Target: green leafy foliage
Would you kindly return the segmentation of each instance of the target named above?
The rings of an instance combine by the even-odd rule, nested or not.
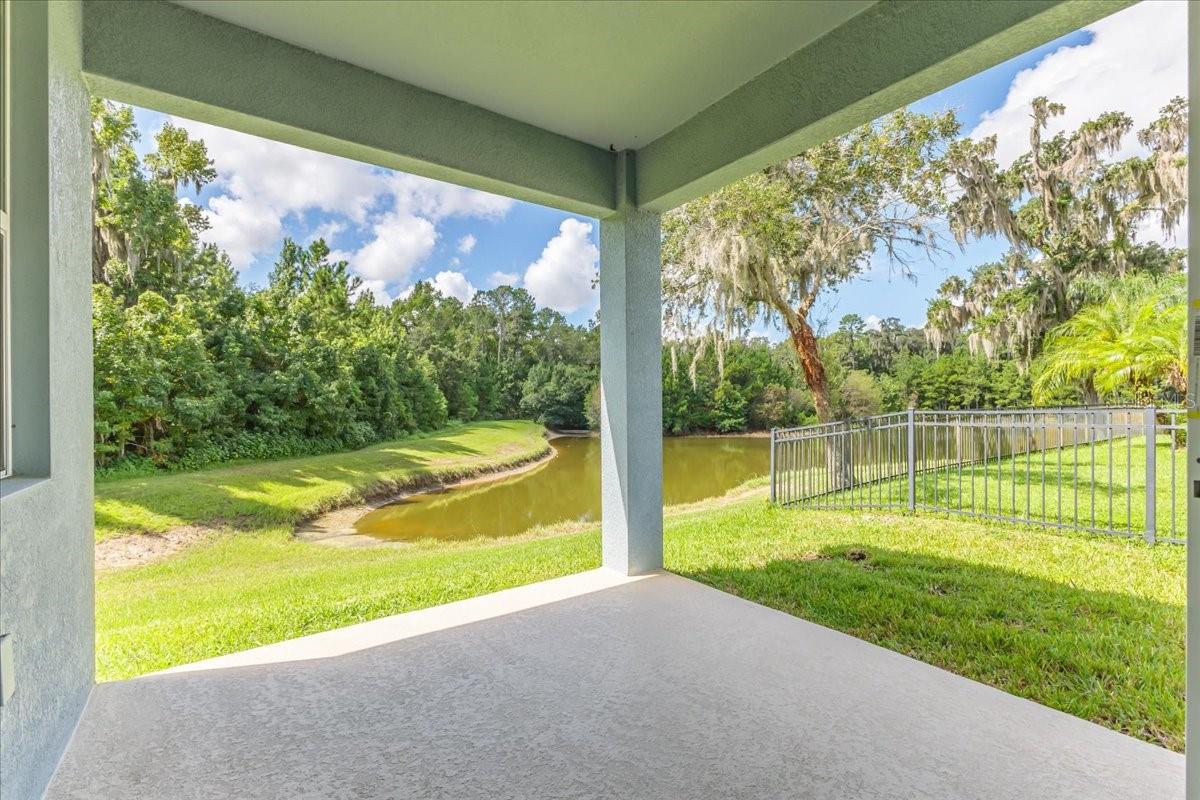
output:
[[[702,329],[715,336],[751,330],[760,321],[779,322],[794,347],[819,420],[830,421],[838,412],[811,316],[818,299],[863,273],[875,258],[883,257],[902,274],[911,274],[912,259],[941,250],[935,222],[947,211],[947,164],[944,157],[961,127],[953,111],[929,115],[902,109],[850,131],[675,209],[664,218],[664,318],[669,328],[687,331]]]
[[[533,366],[524,382],[521,409],[524,414],[554,429],[565,430],[580,430],[586,428],[588,421],[585,411],[585,400],[591,388],[594,378],[590,371],[580,366],[561,362],[552,364],[541,363]]]
[[[666,323],[670,332],[662,361],[664,430],[673,434],[759,430],[917,407],[955,409],[1109,401],[1176,401],[1182,398],[1182,306],[1159,291],[1138,294],[1121,282],[1141,280],[1181,288],[1182,252],[1135,242],[1133,222],[1157,216],[1167,230],[1179,220],[1186,106],[1179,100],[1140,135],[1152,156],[1111,164],[1104,161],[1131,127],[1122,115],[1107,115],[1069,134],[1039,139],[1045,120],[1062,111],[1055,103],[1040,105],[1032,151],[1006,170],[991,161],[991,144],[961,140],[953,114],[926,116],[902,111],[831,141],[670,214],[664,224]],[[98,100],[93,103],[95,407],[96,460],[101,473],[194,467],[227,460],[311,455],[356,447],[460,421],[526,417],[556,428],[599,427],[599,325],[573,325],[520,288],[505,286],[479,292],[466,304],[422,282],[391,305],[380,305],[324,242],[284,242],[265,287],[244,288],[224,252],[199,242],[207,223],[202,209],[178,199],[180,187],[200,188],[218,178],[204,143],[168,123],[140,159],[132,110]],[[987,232],[1007,236],[1015,245],[1002,261],[945,283],[923,330],[849,315],[825,335],[809,316],[817,297],[858,274],[882,246],[903,272],[911,257],[941,247],[930,224],[946,216],[960,238]],[[776,345],[745,333],[760,322],[775,323],[787,338]],[[964,190],[950,205],[942,191],[948,173]],[[1047,206],[1053,184],[1071,195]],[[1067,183],[1042,180],[1050,172],[1071,178]]]
[[[1180,273],[1161,278],[1135,273],[1117,282],[1112,293],[1104,301],[1087,306],[1047,335],[1045,349],[1036,364],[1035,397],[1042,403],[1072,386],[1085,385],[1105,399],[1150,404],[1164,399],[1177,403],[1186,393],[1187,344],[1183,333],[1186,323],[1186,277]]]

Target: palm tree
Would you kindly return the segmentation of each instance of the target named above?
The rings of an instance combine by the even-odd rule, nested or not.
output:
[[[1183,397],[1186,393],[1186,307],[1183,275],[1157,280],[1142,276],[1131,276],[1120,283],[1106,301],[1087,306],[1048,333],[1033,385],[1034,400],[1041,403],[1056,389],[1074,384],[1093,386],[1101,396],[1110,399],[1129,398],[1140,403],[1151,403],[1164,388],[1170,388]]]

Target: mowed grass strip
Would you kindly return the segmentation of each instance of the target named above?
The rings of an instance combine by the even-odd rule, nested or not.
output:
[[[666,519],[667,568],[715,587],[850,634],[1041,703],[1179,751],[1183,747],[1185,548],[1148,545],[1136,540],[1044,531],[977,521],[891,514],[781,510],[756,497]],[[104,681],[597,567],[601,560],[598,531],[494,541],[336,550],[295,540],[282,528],[254,533],[229,533],[160,563],[99,575],[97,585],[98,673]]]
[[[461,478],[520,464],[545,454],[549,448],[541,425],[525,421],[493,421],[454,426],[431,434],[375,445],[357,451],[225,466],[205,470],[96,481],[95,517],[97,541],[127,533],[160,533],[186,524],[254,530],[292,524],[324,511],[359,501],[368,496],[431,482]]]

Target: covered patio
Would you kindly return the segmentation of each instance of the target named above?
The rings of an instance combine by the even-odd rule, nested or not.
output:
[[[434,3],[62,0],[51,4],[6,2],[11,168],[6,175],[12,251],[13,428],[11,473],[0,485],[1,630],[13,655],[0,663],[0,800],[50,798],[387,797],[1002,797],[1184,797],[1184,759],[1176,754],[663,571],[660,215],[667,210],[1129,5],[1125,0],[997,0],[993,2]],[[402,171],[543,204],[600,219],[602,569],[278,644],[120,683],[94,685],[88,95],[102,96]],[[1200,86],[1200,15],[1192,5],[1192,104]],[[1200,449],[1199,425],[1188,439],[1193,472]]]
[[[1183,796],[1183,756],[666,572],[630,577],[601,569],[252,650],[129,681],[99,685],[47,796],[51,800],[88,800],[102,797],[189,798],[462,798],[531,797],[598,798],[1013,798],[1166,798]]]

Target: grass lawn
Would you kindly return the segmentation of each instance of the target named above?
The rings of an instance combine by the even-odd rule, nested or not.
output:
[[[103,480],[96,483],[95,520],[97,541],[125,533],[162,532],[183,525],[230,526],[250,531],[289,525],[332,508],[360,500],[367,494],[393,490],[409,484],[459,478],[528,461],[549,451],[541,425],[525,421],[495,421],[456,426],[431,434],[376,445],[353,452],[225,466],[199,471]]]
[[[295,540],[287,527],[251,532],[228,533],[161,562],[97,575],[97,679],[112,680],[415,609],[432,606],[599,566],[600,548],[597,535],[575,535],[502,544],[418,545],[402,547],[338,548]]]
[[[837,629],[981,681],[1176,750],[1183,746],[1185,549],[1092,535],[1038,531],[969,520],[885,514],[778,509],[754,497],[667,518],[666,566],[682,575]],[[336,549],[292,540],[287,524],[249,532],[229,533],[158,563],[97,576],[98,673],[104,681],[595,567],[601,555],[597,530],[515,540],[390,548]]]
[[[1186,567],[1185,548],[1090,534],[1048,532],[989,522],[866,512],[825,512],[772,508],[761,502],[743,504],[671,525],[667,541],[667,564],[672,570],[715,587],[847,633],[991,685],[1177,751],[1183,749]]]

